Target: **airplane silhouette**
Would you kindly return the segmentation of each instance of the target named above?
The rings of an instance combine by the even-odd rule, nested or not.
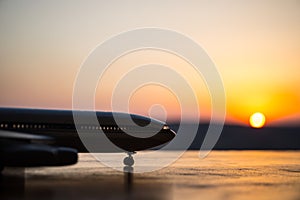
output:
[[[129,152],[129,157],[124,159],[124,164],[129,165],[133,165],[131,154],[136,151],[146,150],[166,143],[172,140],[176,135],[174,131],[170,129],[168,125],[160,121],[138,115],[124,113],[102,112],[83,111],[61,110],[32,109],[24,108],[0,108],[0,169],[7,166],[20,167],[49,166],[58,166],[74,164],[78,161],[77,152],[88,152],[88,150],[82,142],[78,133],[79,132],[92,141],[97,139],[95,148],[91,149],[96,152],[113,152],[120,151]],[[101,141],[105,137],[118,148],[111,149],[103,144]],[[82,118],[80,124],[74,124],[73,113]],[[92,120],[95,115],[96,121]],[[152,131],[156,131],[154,135]]]

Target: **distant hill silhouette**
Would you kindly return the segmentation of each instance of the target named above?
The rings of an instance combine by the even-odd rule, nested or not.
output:
[[[300,127],[267,127],[259,129],[255,129],[250,127],[239,126],[233,125],[224,125],[224,127],[220,137],[217,143],[214,148],[216,150],[300,150]],[[208,128],[208,124],[200,124],[197,134],[194,140],[189,149],[193,150],[200,149],[201,145],[203,141]],[[177,130],[179,125],[176,123],[174,123],[169,125],[172,129]]]

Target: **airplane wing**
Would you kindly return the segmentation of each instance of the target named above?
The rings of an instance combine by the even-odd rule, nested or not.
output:
[[[10,131],[0,130],[0,140],[3,139],[7,139],[19,141],[29,141],[27,142],[34,141],[53,141],[54,139],[52,137],[41,135],[34,134],[22,133]]]
[[[55,140],[51,137],[42,135],[38,135],[23,133],[8,131],[0,130],[0,169],[7,166],[10,167],[26,167],[49,166],[59,166],[75,164],[78,159],[77,152],[78,151],[72,148],[52,146],[44,143]]]

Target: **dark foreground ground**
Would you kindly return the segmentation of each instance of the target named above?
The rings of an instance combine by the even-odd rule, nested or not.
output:
[[[78,164],[66,167],[58,167],[52,168],[48,167],[25,169],[6,169],[1,177],[0,192],[0,199],[85,199],[89,200],[98,199],[147,199],[151,200],[160,199],[215,199],[242,200],[249,199],[296,200],[300,199],[300,151],[213,151],[204,160],[198,157],[199,151],[188,151],[181,158],[171,165],[163,169],[156,171],[147,173],[135,174],[128,180],[128,174],[111,169],[102,165],[98,162],[89,154],[80,154],[80,160]]]

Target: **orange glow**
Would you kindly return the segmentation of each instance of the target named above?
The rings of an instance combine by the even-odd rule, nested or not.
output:
[[[256,87],[252,88],[244,83],[239,85],[240,89],[236,91],[231,91],[227,90],[227,111],[228,115],[227,120],[234,122],[238,122],[242,124],[249,124],[249,116],[254,113],[258,111],[264,113],[264,115],[268,116],[268,124],[272,124],[286,116],[297,116],[300,111],[299,102],[300,104],[300,96],[295,92],[300,89],[296,85],[292,87],[291,86],[281,85],[281,86],[273,84],[274,85],[264,84],[266,85],[261,84],[261,87]]]
[[[249,126],[249,116],[258,111],[267,116],[267,126],[294,124],[298,126],[300,118],[300,61],[299,56],[300,48],[299,1],[276,1],[276,3],[263,3],[256,1],[249,4],[241,3],[226,7],[226,12],[218,12],[214,10],[229,4],[225,1],[218,3],[214,1],[195,1],[191,4],[176,4],[152,3],[143,7],[133,3],[131,10],[140,10],[141,15],[136,19],[129,10],[123,11],[127,3],[109,4],[105,6],[89,5],[86,13],[78,12],[83,6],[74,2],[65,12],[56,12],[54,18],[51,9],[55,7],[56,3],[39,3],[36,7],[19,5],[14,1],[8,1],[0,7],[0,27],[1,31],[0,44],[0,59],[1,63],[0,74],[0,107],[27,107],[71,109],[74,83],[81,66],[95,48],[115,35],[135,27],[152,25],[180,32],[199,44],[214,62],[223,80],[226,97],[226,123]],[[209,122],[214,107],[204,74],[200,77],[192,64],[181,57],[163,50],[148,48],[141,50],[137,50],[113,60],[95,87],[95,109],[99,110],[112,111],[113,94],[120,94],[115,100],[115,105],[129,105],[124,112],[128,110],[136,114],[149,115],[159,119],[164,117],[160,110],[151,109],[153,105],[163,105],[169,120],[180,121],[182,113],[180,101],[186,102],[186,108],[191,117],[196,108],[191,103],[193,98],[175,78],[169,74],[158,71],[152,75],[142,72],[133,76],[127,83],[121,81],[123,77],[134,73],[136,68],[144,65],[157,64],[171,68],[191,86],[198,101],[201,122]],[[169,91],[154,85],[144,87],[130,94],[126,90],[133,87],[130,81],[141,80],[152,77],[164,77],[181,95],[181,101]],[[198,52],[188,52],[195,58],[199,56]],[[111,46],[111,55],[119,48]],[[165,17],[166,10],[174,10]],[[114,92],[115,86],[120,89]],[[108,11],[108,7],[114,10]]]
[[[259,112],[257,112],[253,114],[250,117],[249,122],[251,127],[256,128],[262,128],[265,124],[266,120],[265,115]]]

